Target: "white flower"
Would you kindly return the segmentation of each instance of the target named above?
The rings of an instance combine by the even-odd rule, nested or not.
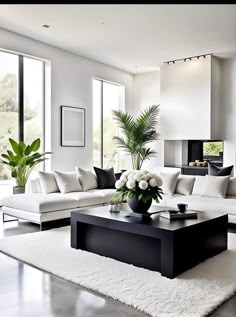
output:
[[[130,170],[124,172],[121,174],[127,177],[129,176],[130,173],[131,175],[132,171],[128,171]]]
[[[126,182],[127,180],[127,179],[126,175],[122,174],[120,178],[121,181]]]
[[[141,176],[138,172],[134,177],[134,180],[138,182],[142,179],[142,174]]]
[[[158,186],[156,178],[151,178],[149,181],[149,185],[152,187],[157,187]]]
[[[126,184],[127,188],[132,189],[134,188],[136,184],[134,180],[133,179],[129,179]]]
[[[142,180],[147,181],[151,178],[150,177],[149,174],[145,174],[142,178]]]
[[[133,180],[134,178],[134,174],[129,174],[128,176],[128,180]]]
[[[148,183],[144,180],[141,180],[139,183],[139,188],[143,190],[144,190],[148,187]]]
[[[144,170],[142,170],[143,174],[148,174],[149,172],[150,171]]]
[[[157,182],[157,186],[159,187],[162,186],[163,182],[160,176],[156,175],[155,178]]]
[[[115,184],[115,187],[118,189],[125,185],[125,182],[121,180],[117,180]]]

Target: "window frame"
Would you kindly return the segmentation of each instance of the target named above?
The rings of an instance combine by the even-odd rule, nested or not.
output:
[[[104,83],[112,84],[112,85],[120,87],[123,87],[123,85],[106,80],[99,78],[94,77],[93,80],[99,81],[101,83],[100,88],[100,96],[101,114],[100,130],[101,140],[100,157],[100,167],[103,168],[104,168],[104,123],[104,98],[103,94],[104,90],[103,87]]]
[[[45,150],[45,97],[46,99],[45,92],[45,60],[28,55],[20,54],[22,53],[7,51],[9,50],[0,49],[0,53],[1,52],[8,54],[15,55],[18,57],[18,113],[18,141],[20,142],[24,142],[24,129],[25,125],[24,118],[24,92],[25,94],[24,85],[24,58],[28,58],[34,60],[40,61],[42,64],[42,110],[41,108],[42,114],[42,129],[41,146],[43,153]],[[45,169],[45,162],[43,162],[43,169]],[[3,180],[1,179],[0,179],[1,182]]]

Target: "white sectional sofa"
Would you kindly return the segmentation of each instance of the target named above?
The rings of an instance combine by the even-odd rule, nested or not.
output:
[[[30,221],[41,225],[46,222],[70,217],[71,211],[81,208],[101,206],[108,204],[112,196],[116,193],[116,189],[91,189],[86,191],[72,192],[63,194],[59,192],[55,193],[45,194],[41,193],[39,178],[30,181],[26,194],[11,195],[3,199],[2,213]],[[177,203],[187,203],[189,208],[194,210],[222,212],[229,214],[229,222],[236,223],[236,177],[231,177],[227,185],[227,189],[225,194],[225,198],[205,197],[201,192],[204,188],[204,184],[207,176],[187,176],[179,175],[174,190],[173,195],[163,195],[163,199],[160,201],[159,205],[167,207],[176,208]]]
[[[46,194],[42,192],[40,181],[37,176],[31,179],[30,179],[27,185],[25,194],[11,195],[2,199],[2,209],[3,214],[9,215],[20,219],[24,219],[41,225],[46,222],[62,219],[70,217],[71,211],[76,210],[79,208],[83,208],[97,206],[101,206],[109,203],[110,199],[115,195],[116,190],[112,188],[106,189],[92,189],[85,191],[71,192],[67,193],[55,192]]]
[[[176,208],[178,203],[184,203],[188,204],[188,208],[193,210],[204,211],[209,211],[227,213],[229,216],[229,223],[236,223],[236,177],[230,177],[227,187],[225,191],[225,195],[223,194],[224,198],[220,197],[211,197],[205,196],[204,192],[206,179],[206,178],[210,176],[196,176],[180,175],[177,180],[177,184],[173,195],[163,195],[160,205],[172,208]],[[194,179],[192,189],[186,188],[188,185],[187,183],[183,182],[182,191],[178,190],[178,182],[180,182],[187,179]],[[190,194],[187,195],[182,193],[187,191],[188,189]],[[215,195],[221,196],[218,192]],[[214,176],[212,176],[212,177],[214,181]],[[214,191],[213,187],[211,191]]]

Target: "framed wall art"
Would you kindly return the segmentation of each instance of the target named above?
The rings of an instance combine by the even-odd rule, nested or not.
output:
[[[73,107],[61,105],[61,146],[78,147],[84,147],[85,145],[85,109],[83,108]]]

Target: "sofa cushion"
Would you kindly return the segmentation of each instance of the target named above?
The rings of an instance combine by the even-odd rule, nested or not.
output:
[[[192,195],[201,195],[203,191],[203,189],[205,185],[205,180],[206,180],[205,176],[197,176],[199,175],[195,176],[195,181],[193,186]]]
[[[183,195],[178,194],[174,193],[173,195],[168,195],[162,194],[162,198],[163,199],[159,200],[158,204],[155,200],[152,201],[152,205],[163,206],[167,206],[166,203],[170,200],[168,199],[172,199],[178,197],[183,197]]]
[[[229,196],[236,196],[236,177],[231,177],[228,184],[226,195]]]
[[[115,188],[116,177],[115,176],[113,167],[108,169],[104,169],[96,167],[94,167],[94,170],[96,174],[97,178],[97,180],[98,188],[101,189]]]
[[[55,177],[53,173],[40,171],[38,173],[39,180],[41,187],[41,189],[42,193],[47,194],[55,192],[59,192],[59,188],[56,181]]]
[[[66,193],[73,192],[77,192],[82,191],[82,188],[80,183],[77,177],[77,173],[75,172],[67,172],[61,173],[63,172],[54,171],[55,178],[61,193],[65,194]]]
[[[225,198],[227,188],[230,176],[216,176],[206,175],[205,178],[206,178],[204,187],[201,195],[204,196],[215,198]]]
[[[76,167],[77,176],[82,186],[83,191],[86,191],[91,189],[95,189],[98,187],[97,183],[97,179],[95,174],[92,171],[83,169],[78,167]]]
[[[178,177],[180,172],[178,171],[179,172],[171,173],[166,173],[160,172],[160,176],[163,182],[162,186],[161,187],[163,191],[164,194],[169,195],[173,195],[176,186],[177,180]]]
[[[11,208],[23,210],[40,213],[68,209],[77,207],[77,202],[75,199],[71,198],[59,193],[45,194],[37,193],[39,194],[33,193],[35,194],[25,194],[11,195],[3,199],[3,206]]]
[[[190,195],[192,193],[193,185],[195,181],[195,177],[193,176],[184,175],[180,175],[177,180],[175,191],[175,193],[185,195]]]
[[[231,175],[232,171],[234,166],[233,165],[225,167],[219,167],[214,164],[210,162],[208,162],[208,175],[215,176],[226,176]]]
[[[92,193],[102,196],[104,200],[104,203],[109,203],[111,199],[116,193],[116,189],[92,189],[94,190],[89,190],[88,193]]]
[[[75,200],[77,201],[76,207],[83,207],[102,204],[104,203],[104,197],[95,193],[89,192],[73,192],[65,194],[65,196]]]
[[[171,208],[177,208],[177,204],[180,203],[184,203],[188,204],[188,208],[193,210],[214,212],[219,212],[231,214],[236,215],[236,197],[234,198],[213,198],[201,196],[192,196],[194,195],[185,196],[181,195],[183,196],[169,198],[165,200],[166,206],[167,206]]]

